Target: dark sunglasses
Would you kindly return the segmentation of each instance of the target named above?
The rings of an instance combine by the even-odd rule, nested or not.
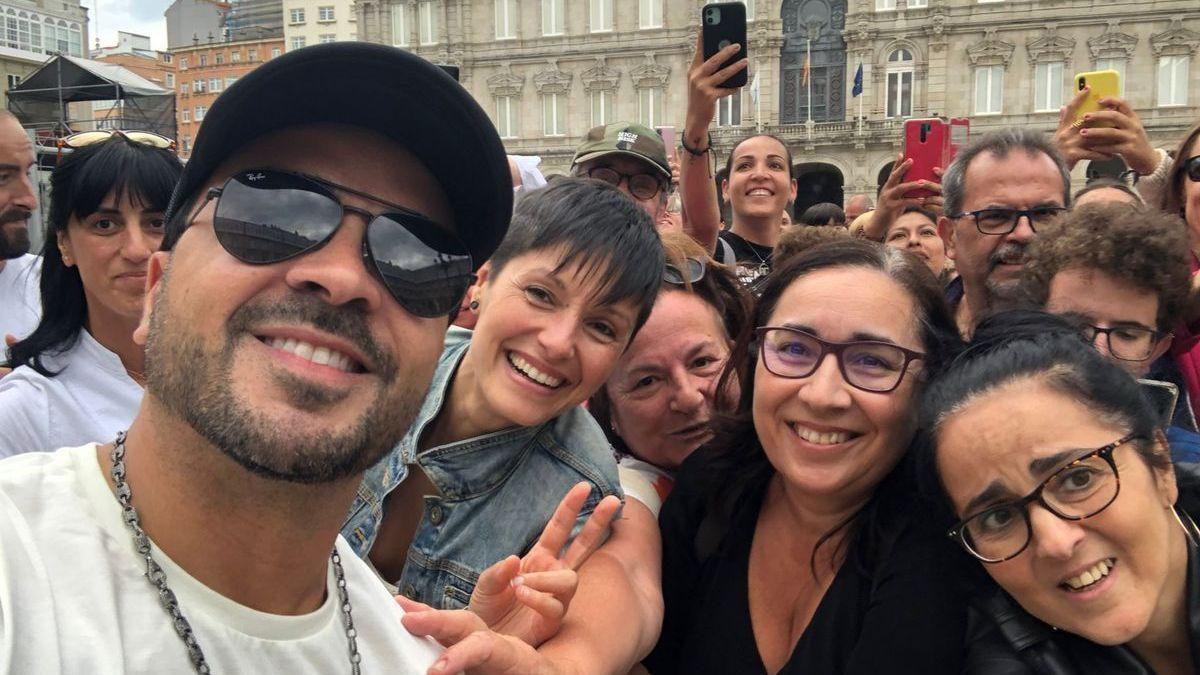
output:
[[[1200,154],[1189,158],[1183,162],[1184,171],[1189,180],[1193,182],[1200,182]]]
[[[686,263],[684,270],[670,263],[665,265],[663,276],[663,281],[675,285],[694,284],[700,281],[704,277],[706,270],[704,262],[696,258],[688,257],[684,259]]]
[[[333,237],[347,212],[363,216],[368,222],[361,255],[368,270],[374,270],[396,301],[411,314],[427,318],[445,316],[458,307],[474,277],[472,260],[463,243],[424,215],[359,191],[312,176],[270,169],[253,169],[234,174],[221,187],[210,189],[205,200],[217,199],[213,223],[217,240],[228,253],[244,263],[258,265],[275,264],[321,248]],[[332,190],[353,194],[387,206],[388,212],[376,214],[340,203]]]

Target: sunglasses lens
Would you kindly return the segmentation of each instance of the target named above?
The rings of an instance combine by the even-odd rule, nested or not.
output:
[[[368,244],[378,272],[394,297],[406,310],[417,316],[428,318],[445,316],[458,307],[474,277],[472,260],[463,243],[433,223],[417,216],[406,214],[385,214],[376,218],[368,229]]]
[[[219,197],[214,218],[214,229],[219,243],[233,256],[244,262],[252,264],[268,264],[280,262],[312,249],[328,239],[342,221],[341,205],[319,185],[295,175],[266,171],[250,171],[237,174],[226,182]]]
[[[134,131],[124,132],[124,136],[131,141],[142,144],[148,145],[162,149],[169,149],[172,144],[171,140],[161,135],[150,132]]]
[[[665,282],[677,285],[682,285],[684,282],[683,276],[680,272],[678,268],[671,264],[667,264],[664,269],[663,279]]]
[[[629,192],[639,199],[648,199],[652,198],[658,194],[660,187],[658,180],[653,176],[646,174],[638,174],[629,178]]]
[[[1189,159],[1185,164],[1185,169],[1187,177],[1194,182],[1200,182],[1200,155]]]
[[[705,271],[705,266],[703,262],[695,258],[689,258],[687,259],[690,283],[697,283],[704,277]]]
[[[63,146],[74,148],[78,148],[82,147],[106,140],[114,134],[110,131],[105,130],[103,131],[94,131],[82,132],[70,135],[63,139]]]

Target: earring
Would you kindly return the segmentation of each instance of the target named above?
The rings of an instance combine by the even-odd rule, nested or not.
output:
[[[480,306],[479,300],[472,300],[468,305],[468,310],[474,313],[477,313]]]

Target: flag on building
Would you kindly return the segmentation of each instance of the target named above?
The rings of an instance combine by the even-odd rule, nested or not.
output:
[[[857,97],[863,93],[863,67],[861,63],[858,66],[854,79],[852,91],[852,96]]]
[[[807,86],[809,82],[810,78],[810,72],[811,68],[810,59],[810,55],[806,55],[802,76],[803,80],[802,83]]]
[[[750,85],[750,95],[753,104],[757,105],[760,93],[760,76],[757,69]]]

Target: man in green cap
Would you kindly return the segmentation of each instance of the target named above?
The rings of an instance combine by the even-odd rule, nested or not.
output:
[[[572,173],[577,176],[585,176],[612,184],[632,198],[658,223],[666,211],[672,176],[664,141],[657,131],[636,123],[619,122],[591,128],[572,160]]]

